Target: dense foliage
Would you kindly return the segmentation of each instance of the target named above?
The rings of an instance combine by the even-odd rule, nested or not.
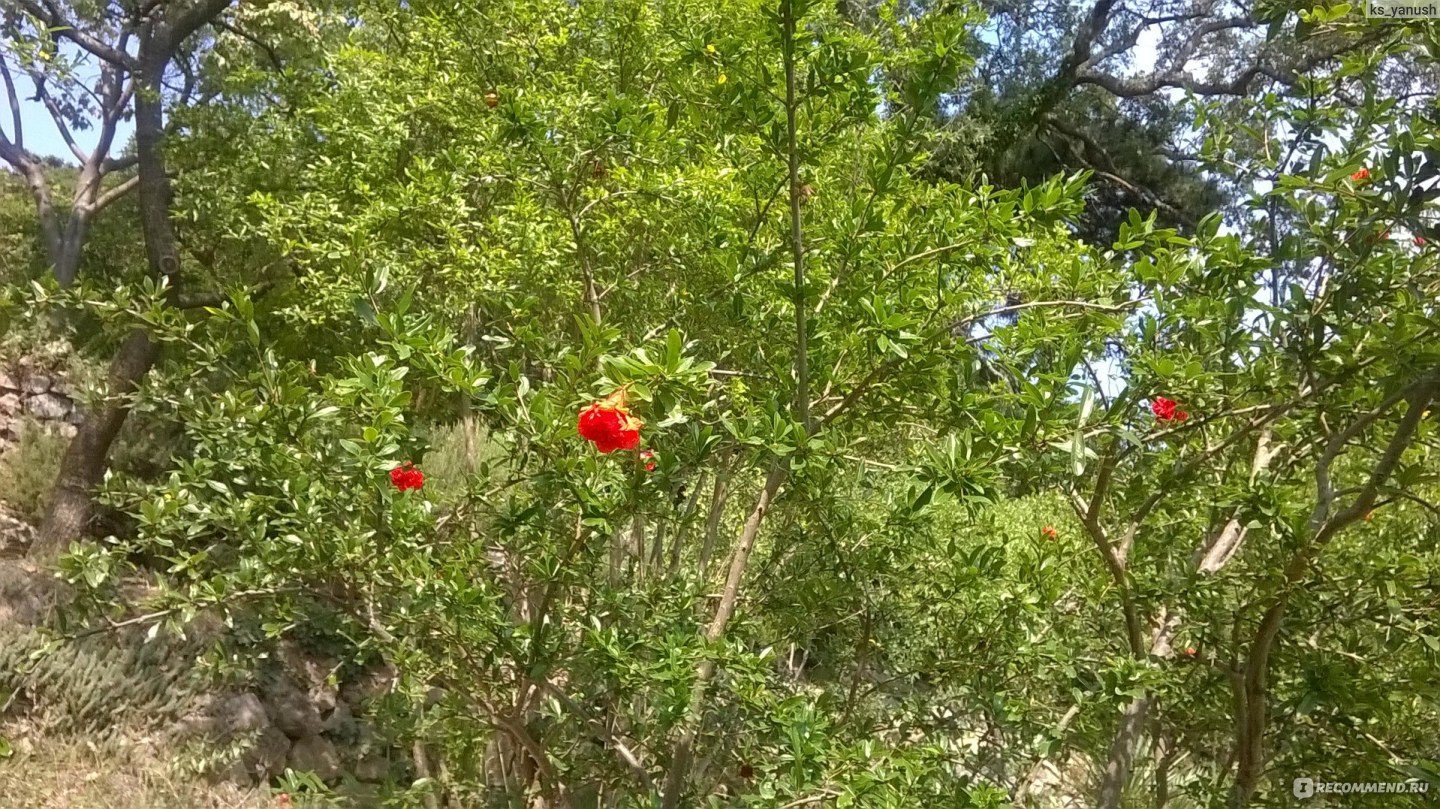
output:
[[[1051,66],[1014,29],[1016,9],[697,0],[459,4],[417,0],[315,9],[216,10],[223,25],[169,46],[185,95],[167,88],[165,139],[141,142],[138,226],[127,243],[123,204],[101,212],[76,283],[15,285],[6,293],[14,328],[64,330],[92,356],[114,349],[111,385],[137,332],[156,346],[130,417],[153,437],[154,464],[118,469],[100,488],[114,530],[98,542],[76,542],[57,567],[81,591],[71,621],[151,615],[159,633],[219,615],[230,629],[208,661],[233,676],[282,638],[338,649],[348,667],[392,666],[401,677],[376,714],[392,738],[429,746],[443,774],[393,788],[396,806],[437,792],[464,806],[1004,806],[1071,793],[1094,805],[1279,805],[1294,779],[1436,782],[1440,443],[1440,287],[1432,190],[1440,174],[1433,83],[1399,96],[1392,75],[1431,76],[1439,49],[1434,28],[1369,21],[1344,7],[1264,10],[1273,47],[1240,37],[1279,78],[1172,96],[1136,110],[1088,49],[1135,45],[1097,13],[1046,19],[1038,32],[1076,45]],[[1166,145],[1181,128],[1193,155],[1083,158],[1085,110],[1105,146]],[[4,236],[5,277],[34,279],[43,250]],[[23,61],[41,11],[9,22],[16,65]],[[1046,134],[1071,132],[1072,156],[1036,154]],[[148,192],[146,168],[161,145],[169,168]],[[163,224],[172,230],[183,272],[165,262]],[[5,188],[3,222],[24,218]]]

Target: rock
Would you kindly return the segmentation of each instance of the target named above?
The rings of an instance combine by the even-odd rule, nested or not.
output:
[[[224,724],[225,730],[229,733],[234,734],[258,731],[270,725],[270,719],[261,700],[253,693],[247,691],[222,701],[214,710],[218,717]]]
[[[260,689],[267,707],[268,714],[275,725],[293,740],[316,735],[321,732],[322,720],[319,712],[304,693],[285,675],[272,672],[261,678]]]
[[[0,507],[0,556],[11,550],[18,551],[17,555],[21,555],[30,545],[34,538],[35,530],[29,523],[14,516]]]
[[[78,407],[73,407],[66,418],[66,423],[73,425],[80,425],[84,420],[84,412]]]
[[[337,667],[338,663],[335,659],[309,653],[293,640],[286,640],[281,642],[276,650],[276,658],[287,672],[307,689],[325,685],[328,681],[331,674]]]
[[[0,370],[0,390],[18,390],[20,386],[13,376],[6,372]]]
[[[73,411],[73,404],[65,397],[50,393],[41,393],[25,399],[25,411],[38,418],[48,420],[58,420],[66,418]]]
[[[353,742],[358,736],[358,725],[348,705],[343,702],[338,702],[324,719],[322,725],[322,731],[339,742],[346,743]]]
[[[387,779],[390,773],[390,763],[388,757],[380,753],[374,753],[358,759],[353,768],[352,774],[356,780],[363,782],[382,783]]]
[[[301,772],[313,772],[319,779],[329,782],[339,777],[341,771],[338,753],[330,741],[318,735],[306,737],[296,741],[289,751],[288,768]]]
[[[325,717],[335,710],[339,703],[338,696],[338,687],[324,683],[310,689],[307,695],[312,705]]]
[[[68,423],[62,423],[56,426],[56,432],[63,437],[68,438],[74,438],[78,431],[78,427],[76,425]]]
[[[396,670],[387,663],[367,670],[351,681],[343,684],[340,688],[339,697],[353,709],[361,707],[364,703],[388,693],[393,687],[396,679]]]
[[[52,573],[33,564],[22,558],[14,559],[0,558],[0,627],[28,627],[39,626],[52,618],[58,606],[67,602],[71,596],[69,587]]]
[[[27,377],[24,386],[24,390],[33,394],[40,394],[50,390],[52,382],[50,377],[42,374],[34,374]]]
[[[12,392],[0,395],[0,411],[11,413],[19,412],[21,405],[21,400],[18,394]]]
[[[229,696],[217,695],[204,710],[181,719],[172,730],[172,738],[183,741],[194,739],[203,740],[206,744],[220,748],[232,747],[236,742],[255,742],[251,747],[263,748],[262,753],[252,756],[253,761],[247,765],[243,755],[217,773],[221,778],[239,783],[247,783],[254,779],[249,767],[265,757],[267,765],[274,757],[287,755],[289,738],[279,734],[287,741],[284,749],[277,753],[278,740],[264,738],[264,731],[274,729],[262,703],[254,694],[247,692]],[[235,764],[240,766],[241,778],[234,770]]]
[[[221,769],[220,776],[241,786],[249,787],[283,773],[291,747],[291,740],[283,733],[273,726],[267,726],[238,760]]]

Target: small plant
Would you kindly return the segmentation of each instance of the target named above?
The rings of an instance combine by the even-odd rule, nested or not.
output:
[[[47,501],[47,494],[54,481],[68,442],[66,437],[28,417],[23,420],[17,432],[17,442],[0,456],[0,499],[20,516],[33,520],[42,517]]]

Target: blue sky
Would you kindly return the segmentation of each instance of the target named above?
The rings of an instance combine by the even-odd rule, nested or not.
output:
[[[76,161],[48,112],[39,101],[31,100],[35,92],[33,83],[23,71],[19,70],[8,54],[0,53],[0,57],[7,59],[20,101],[21,117],[26,149],[38,155],[59,157],[72,163]],[[121,121],[112,148],[112,154],[119,154],[129,142],[133,133],[133,124],[129,121]],[[78,145],[87,152],[94,149],[98,136],[98,129],[72,131]],[[92,63],[87,62],[77,67],[77,75],[92,85],[99,74]],[[14,134],[8,108],[0,105],[0,130],[13,140]]]

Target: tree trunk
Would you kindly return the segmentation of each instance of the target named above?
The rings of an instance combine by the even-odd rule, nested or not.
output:
[[[33,559],[51,562],[88,528],[94,515],[93,489],[103,477],[110,449],[130,410],[129,399],[158,358],[159,348],[143,330],[134,330],[111,359],[106,402],[86,416],[63,458],[47,514],[29,554]],[[168,281],[172,302],[180,289],[178,250],[169,214],[170,185],[163,154],[163,76],[169,61],[168,44],[151,36],[142,42],[139,87],[135,95],[135,117],[140,221],[151,273]],[[78,260],[79,241],[74,250]]]
[[[29,551],[29,558],[44,563],[53,562],[77,538],[89,528],[94,512],[93,491],[103,477],[110,448],[130,409],[130,397],[158,358],[158,347],[143,330],[136,330],[131,333],[116,351],[109,366],[107,399],[87,414],[63,457],[46,516]]]
[[[1126,784],[1129,778],[1135,752],[1150,706],[1151,696],[1147,694],[1132,701],[1123,712],[1119,728],[1114,738],[1102,779],[1098,802],[1099,809],[1116,809],[1120,806]]]
[[[713,617],[704,635],[707,644],[713,644],[721,638],[737,606],[739,591],[761,525],[773,499],[787,476],[788,468],[780,461],[771,471],[742,530],[739,541],[732,553],[726,581]],[[715,674],[716,667],[712,659],[706,658],[697,668],[686,717],[682,721],[669,762],[662,805],[663,809],[676,809],[685,791],[694,744],[702,725],[705,701],[709,685]]]
[[[478,457],[475,432],[476,428],[471,403],[467,400],[464,405],[464,412],[461,422],[461,428],[463,435],[465,470],[468,475],[474,475],[478,467]]]
[[[699,576],[702,581],[708,578],[709,566],[713,555],[719,528],[729,491],[729,482],[733,469],[722,461],[721,467],[717,470],[710,507],[705,526],[703,543],[699,554],[698,563]]]

